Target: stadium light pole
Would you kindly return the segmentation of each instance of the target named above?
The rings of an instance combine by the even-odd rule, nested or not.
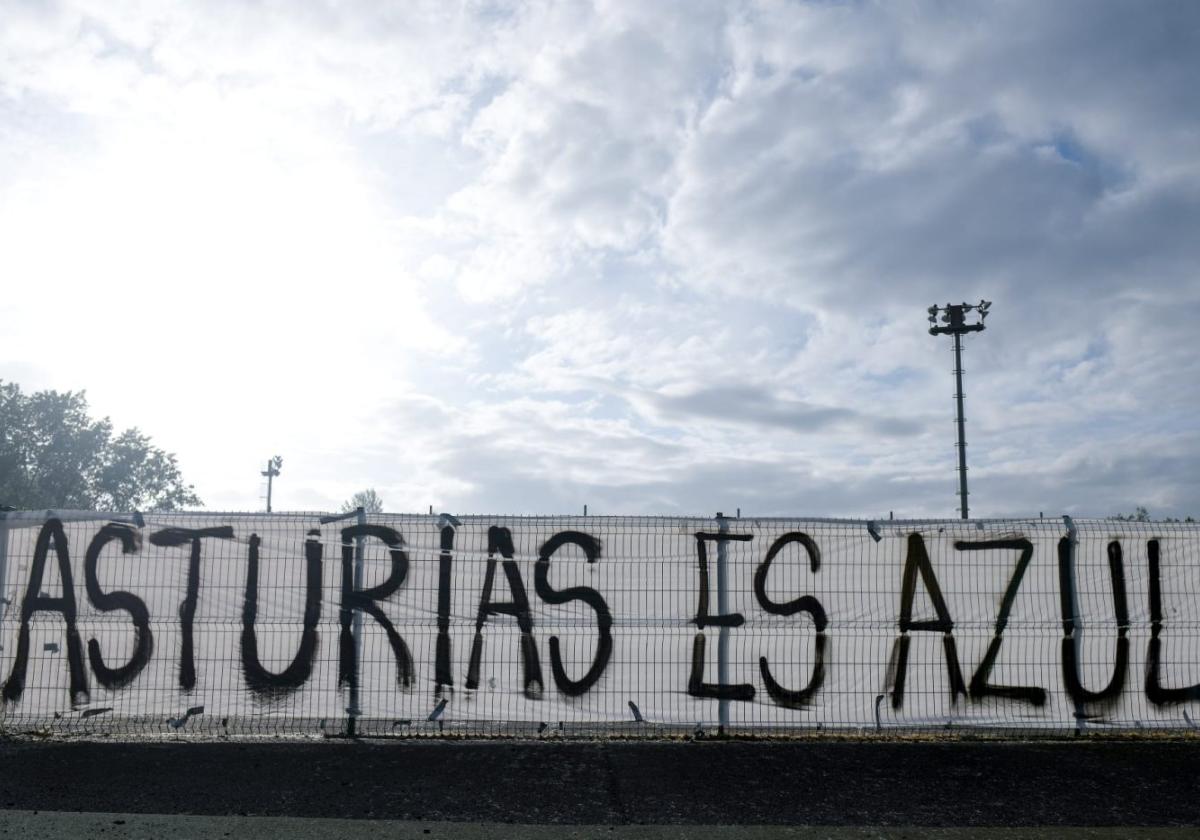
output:
[[[967,479],[966,450],[961,348],[962,336],[969,332],[982,332],[985,328],[984,323],[991,305],[989,301],[982,300],[977,304],[947,304],[943,308],[935,305],[928,308],[931,335],[949,334],[954,336],[957,417],[959,488],[961,519],[969,519]],[[967,314],[976,311],[980,317],[978,323],[967,323]],[[943,326],[936,324],[940,315]]]
[[[279,475],[282,463],[282,457],[277,455],[267,461],[267,469],[261,472],[261,475],[268,478],[268,488],[266,506],[266,513],[272,513],[272,481],[275,476]]]

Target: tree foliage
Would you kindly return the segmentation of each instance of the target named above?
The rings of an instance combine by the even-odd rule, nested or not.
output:
[[[37,391],[26,395],[17,384],[0,382],[0,504],[27,509],[45,508],[123,511],[135,510],[162,511],[203,505],[191,486],[183,482],[175,456],[153,445],[150,438],[134,427],[115,434],[110,419],[91,419],[85,392]]]
[[[343,513],[354,511],[359,507],[363,507],[366,513],[383,513],[383,501],[374,488],[368,488],[357,492],[348,500],[343,503],[341,509]]]
[[[1132,514],[1118,514],[1109,518],[1117,521],[1144,522],[1160,521],[1166,523],[1175,523],[1179,522],[1192,523],[1196,521],[1191,515],[1181,520],[1177,518],[1167,517],[1160,520],[1154,520],[1150,515],[1147,508],[1139,505]]]

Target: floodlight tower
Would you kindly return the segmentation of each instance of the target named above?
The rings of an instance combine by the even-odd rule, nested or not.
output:
[[[928,310],[931,335],[951,334],[954,338],[957,416],[960,510],[962,519],[969,519],[968,504],[966,450],[961,350],[962,336],[969,332],[979,332],[985,329],[984,323],[991,305],[989,301],[982,300],[977,304],[962,303],[955,305],[947,303],[945,307],[931,306]],[[972,311],[978,312],[979,322],[970,324],[966,322],[967,314]],[[944,326],[937,326],[939,313]]]
[[[267,469],[261,472],[261,475],[268,478],[268,488],[266,504],[266,512],[271,514],[272,510],[271,498],[272,500],[272,481],[275,476],[279,475],[282,464],[282,457],[277,455],[267,461]]]

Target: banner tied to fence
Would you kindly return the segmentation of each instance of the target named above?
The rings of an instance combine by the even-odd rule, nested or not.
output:
[[[1200,526],[1103,520],[884,521],[620,517],[516,517],[383,515],[109,514],[45,511],[0,513],[0,726],[6,730],[401,734],[630,734],[674,731],[776,732],[974,728],[1049,730],[1192,729],[1200,712]]]

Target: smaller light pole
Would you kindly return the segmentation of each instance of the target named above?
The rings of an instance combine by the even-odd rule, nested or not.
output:
[[[962,519],[969,519],[968,502],[964,402],[962,375],[961,342],[962,336],[969,332],[976,332],[985,330],[984,322],[992,303],[982,300],[977,304],[961,304],[955,305],[947,303],[945,307],[932,306],[928,308],[931,335],[949,334],[954,336],[957,416],[960,510]],[[972,324],[966,323],[966,315],[973,310],[979,312],[979,322]],[[939,313],[945,326],[937,326]]]
[[[282,464],[282,457],[277,455],[268,460],[266,470],[261,472],[261,475],[268,478],[268,488],[266,506],[266,513],[272,513],[272,481],[275,476],[279,475]]]

